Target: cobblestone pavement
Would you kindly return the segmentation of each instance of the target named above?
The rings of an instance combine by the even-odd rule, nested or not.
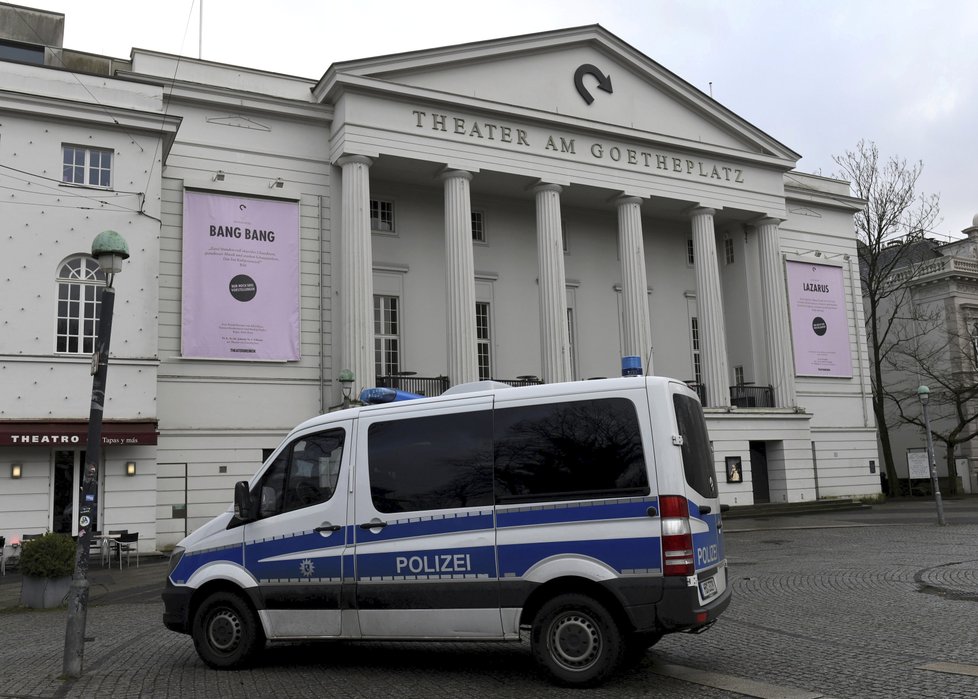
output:
[[[890,505],[855,512],[727,521],[726,546],[735,598],[717,625],[704,634],[667,636],[641,662],[601,688],[585,692],[588,697],[693,697],[709,699],[748,696],[816,699],[820,697],[977,697],[978,683],[978,499],[945,502],[950,527],[937,527],[932,504]],[[347,643],[299,644],[270,647],[256,668],[238,672],[214,672],[199,662],[190,639],[162,628],[160,592],[165,569],[163,561],[145,560],[139,570],[92,571],[92,605],[89,609],[83,678],[61,681],[65,610],[31,611],[11,607],[16,576],[0,577],[0,695],[3,699],[45,697],[416,697],[557,697],[575,693],[550,686],[537,676],[525,644],[417,644]]]

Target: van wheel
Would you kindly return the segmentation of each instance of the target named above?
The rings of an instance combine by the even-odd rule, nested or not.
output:
[[[622,634],[615,620],[603,605],[588,596],[577,594],[565,594],[554,598],[543,605],[534,620],[531,632],[531,650],[540,667],[556,683],[567,686],[595,686],[605,681],[620,664],[623,652]]]
[[[227,592],[218,592],[205,599],[195,615],[192,632],[197,653],[206,664],[215,669],[235,669],[246,666],[264,646],[264,633],[251,607],[238,595]]]

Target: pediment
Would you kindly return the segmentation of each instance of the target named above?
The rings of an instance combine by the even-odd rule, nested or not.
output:
[[[493,110],[531,112],[537,117],[600,130],[615,126],[654,141],[664,141],[679,145],[686,143],[697,148],[712,147],[728,152],[783,160],[789,168],[801,157],[598,25],[333,64],[315,89],[316,98],[328,102],[340,93],[346,80],[368,81],[372,90],[383,89],[384,84],[450,99],[454,95],[471,103],[478,100]]]

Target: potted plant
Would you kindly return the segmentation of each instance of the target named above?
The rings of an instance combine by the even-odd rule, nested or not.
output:
[[[72,538],[66,535],[55,533],[48,533],[36,539],[24,542],[19,559],[19,567],[23,576],[22,580],[21,605],[32,608],[51,608],[60,606],[68,593],[75,565],[76,544]]]

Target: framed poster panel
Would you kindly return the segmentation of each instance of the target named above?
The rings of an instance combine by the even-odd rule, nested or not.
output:
[[[786,270],[789,307],[796,374],[802,376],[853,377],[849,327],[846,312],[843,269],[838,266],[795,261],[786,261]]]

